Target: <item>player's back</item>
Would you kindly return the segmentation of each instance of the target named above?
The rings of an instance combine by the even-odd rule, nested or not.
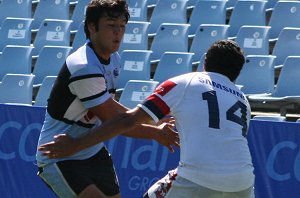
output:
[[[246,133],[250,118],[250,109],[248,101],[242,92],[225,76],[220,74],[208,72],[203,72],[199,73],[193,73],[170,79],[177,84],[173,91],[177,92],[176,97],[179,102],[171,109],[171,113],[176,119],[176,126],[180,134],[181,154],[179,173],[194,182],[202,185],[221,190],[235,190],[240,187],[230,182],[230,177],[233,180],[244,176],[250,178],[253,168],[251,162],[251,158],[246,139]],[[246,178],[241,184],[240,188],[247,186],[251,181]],[[225,184],[218,184],[209,181],[225,181],[229,181]]]

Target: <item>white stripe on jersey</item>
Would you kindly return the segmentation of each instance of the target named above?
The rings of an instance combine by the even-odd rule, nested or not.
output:
[[[106,90],[106,86],[105,79],[102,77],[94,77],[90,78],[86,78],[75,81],[74,81],[71,83],[69,85],[71,92],[75,95],[80,99],[82,99],[99,94],[105,91]]]

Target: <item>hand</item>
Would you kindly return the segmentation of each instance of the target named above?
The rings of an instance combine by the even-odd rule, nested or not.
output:
[[[60,158],[64,157],[69,156],[77,152],[76,148],[77,146],[75,139],[65,134],[60,134],[55,136],[54,137],[54,141],[50,142],[44,144],[39,146],[38,150],[41,151],[43,156],[46,156],[50,158]]]
[[[174,125],[175,125],[175,118],[172,116],[166,116],[159,120],[158,124],[157,122],[157,126],[158,126],[164,123],[168,123]]]
[[[174,151],[173,146],[180,147],[179,140],[178,132],[177,132],[172,129],[176,126],[174,124],[164,123],[157,127],[159,130],[159,135],[157,139],[157,141],[161,144],[165,146],[169,149],[169,151],[173,153]]]

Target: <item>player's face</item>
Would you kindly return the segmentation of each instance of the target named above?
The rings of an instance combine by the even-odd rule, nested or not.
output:
[[[98,25],[98,31],[92,32],[95,34],[94,41],[93,45],[104,54],[110,54],[118,50],[123,37],[125,31],[126,21],[124,17],[113,18],[109,17],[103,17],[99,20]]]

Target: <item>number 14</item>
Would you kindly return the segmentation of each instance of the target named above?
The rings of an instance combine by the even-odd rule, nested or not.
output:
[[[247,111],[247,106],[238,100],[237,102],[226,111],[226,119],[230,121],[234,122],[242,126],[242,134],[245,138],[246,137],[247,129],[247,117],[246,119]],[[209,92],[204,92],[202,95],[203,100],[206,100],[208,104],[209,122],[209,127],[211,128],[220,129],[220,119],[218,102],[217,98],[216,91],[207,91]],[[240,110],[241,114],[241,116],[240,117],[235,114],[236,110]]]

